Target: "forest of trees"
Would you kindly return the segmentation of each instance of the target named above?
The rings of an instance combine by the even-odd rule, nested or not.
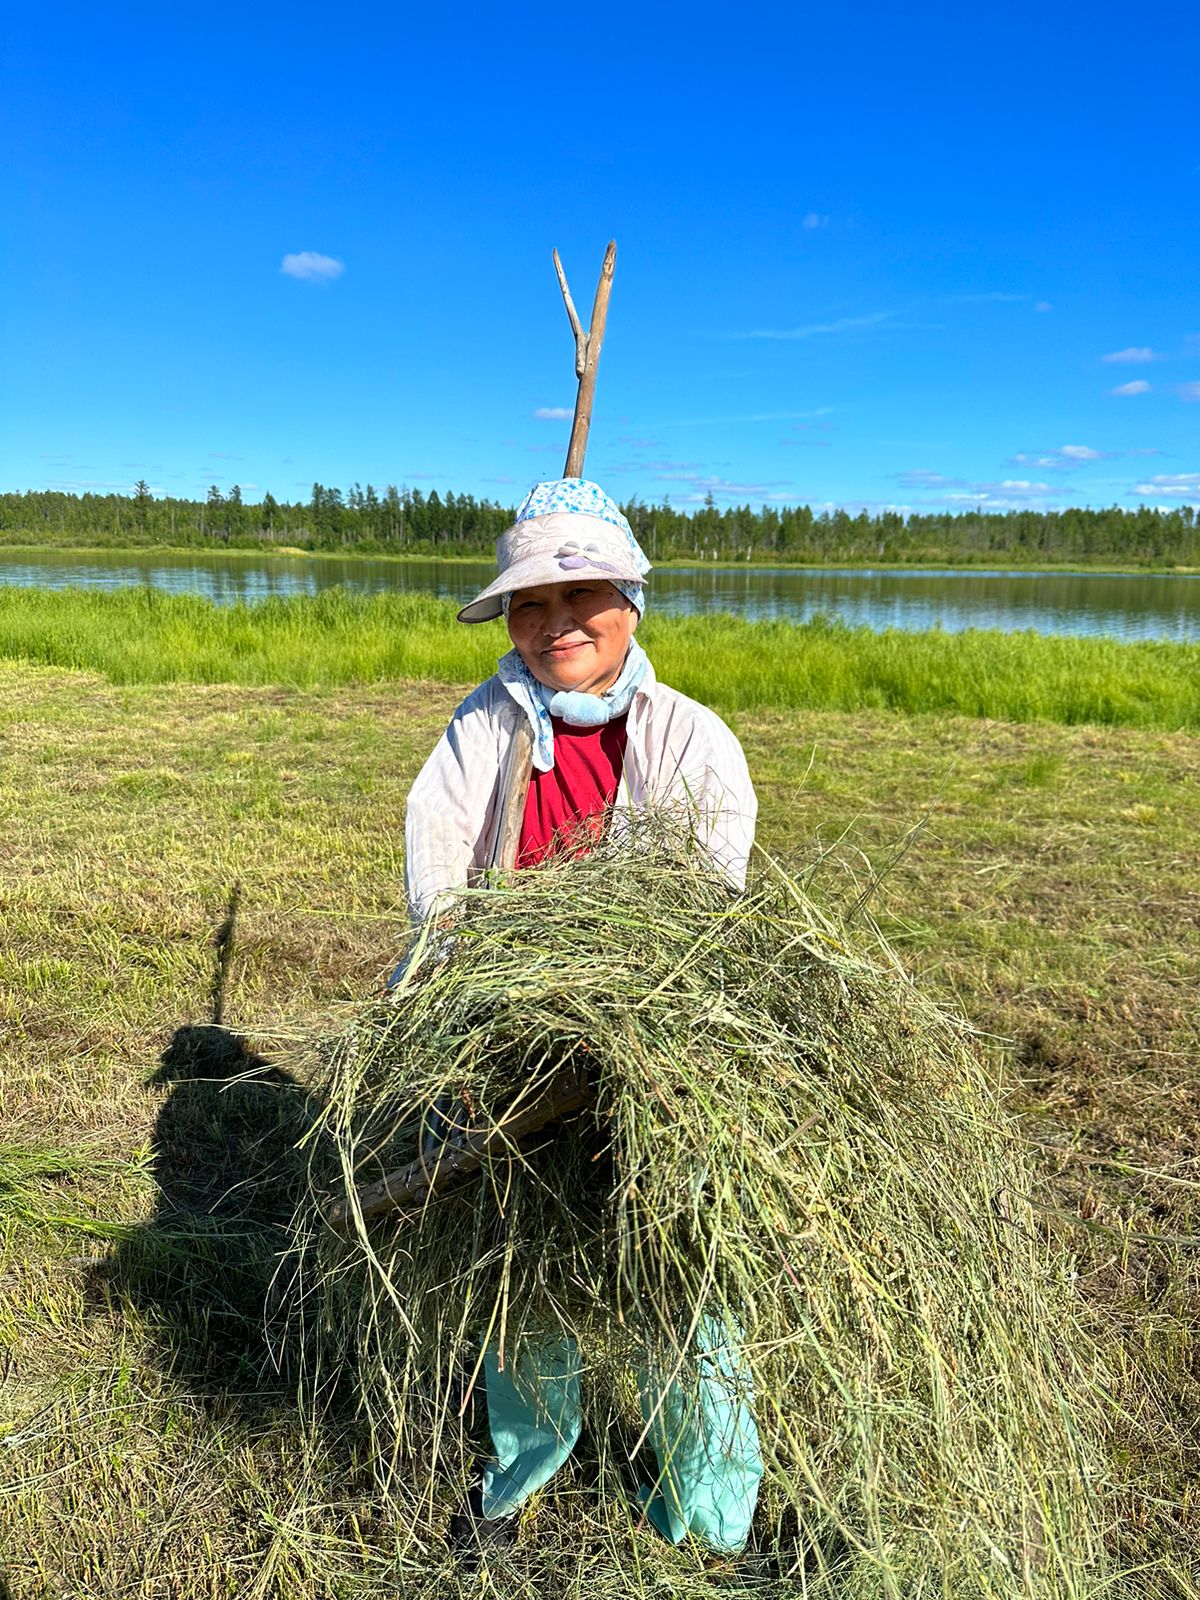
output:
[[[1200,517],[1194,508],[1086,509],[854,514],[841,510],[815,512],[809,507],[717,507],[710,499],[691,511],[634,500],[623,508],[652,561],[676,559],[871,563],[1057,563],[1200,566]],[[128,547],[146,544],[248,548],[280,546],[302,549],[491,557],[494,540],[511,523],[513,507],[469,495],[355,484],[345,491],[315,483],[306,502],[279,501],[267,493],[258,504],[245,503],[237,485],[226,492],[214,485],[202,501],[154,496],[143,481],[128,495],[34,491],[0,494],[0,544]]]

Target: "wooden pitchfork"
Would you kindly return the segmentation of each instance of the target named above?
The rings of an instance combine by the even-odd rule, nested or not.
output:
[[[430,1108],[430,1121],[445,1129],[448,1137],[430,1141],[417,1159],[355,1190],[355,1200],[336,1201],[326,1210],[327,1221],[343,1229],[358,1213],[365,1221],[393,1210],[420,1207],[439,1191],[480,1168],[486,1160],[556,1121],[581,1110],[594,1100],[594,1091],[582,1070],[564,1069],[533,1090],[520,1093],[501,1117],[491,1125],[475,1128],[456,1123],[453,1108],[442,1101]],[[616,241],[608,242],[587,331],[583,331],[557,249],[553,251],[553,261],[575,341],[575,368],[578,384],[570,439],[563,477],[582,477],[598,368],[615,266]],[[515,867],[525,803],[532,767],[533,736],[525,717],[519,718],[501,777],[502,807],[490,867],[506,872]]]

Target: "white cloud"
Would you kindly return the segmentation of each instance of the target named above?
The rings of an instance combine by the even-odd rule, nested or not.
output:
[[[733,420],[745,420],[752,423],[765,423],[781,421],[795,421],[799,423],[803,419],[824,417],[832,411],[833,407],[824,407],[802,412],[780,412],[751,414],[744,419],[729,419]],[[825,428],[832,427],[832,424],[821,422],[816,425]]]
[[[655,473],[656,481],[689,484],[695,492],[688,498],[699,503],[710,493],[716,498],[732,498],[751,497],[778,500],[788,497],[768,492],[787,485],[788,480],[772,480],[760,483],[733,482],[718,476],[710,476],[695,472],[669,471]]]
[[[1061,485],[1022,479],[1008,479],[997,482],[979,482],[971,484],[961,491],[943,493],[940,503],[963,507],[973,507],[984,510],[1009,510],[1035,506],[1045,507],[1048,499],[1060,499],[1068,491]]]
[[[1139,495],[1152,497],[1167,496],[1178,498],[1192,498],[1200,500],[1200,473],[1157,475],[1148,481],[1137,484],[1132,492]]]
[[[1189,382],[1179,386],[1178,391],[1179,397],[1188,402],[1200,402],[1200,382]]]
[[[757,501],[761,504],[771,503],[790,504],[806,503],[811,497],[797,495],[792,492],[769,491],[763,486],[751,485],[726,484],[703,492],[695,492],[684,496],[683,504],[701,505],[706,503],[710,491],[715,500]]]
[[[916,505],[908,503],[873,499],[863,499],[846,502],[844,508],[848,511],[865,511],[869,514],[876,515],[888,512],[909,515],[916,509]]]
[[[800,421],[804,419],[824,417],[833,411],[834,407],[822,407],[803,411],[782,411],[722,416],[695,417],[684,419],[672,419],[656,425],[663,428],[680,427],[722,426],[746,423],[756,424]],[[833,425],[819,424],[824,427]]]
[[[960,487],[964,484],[964,480],[926,469],[913,469],[900,472],[894,475],[897,481],[907,487],[941,488]]]
[[[132,487],[127,480],[47,480],[48,488],[63,489],[110,490],[128,492]]]
[[[810,211],[802,219],[802,227],[807,230],[814,230],[823,228],[828,226],[830,218],[826,215]]]
[[[801,340],[817,335],[836,334],[876,326],[890,319],[894,313],[888,311],[882,311],[861,316],[840,318],[831,322],[806,324],[792,329],[776,330],[770,329],[731,334],[732,338],[763,340]]]
[[[561,407],[538,407],[532,414],[535,419],[549,421],[559,421],[573,419],[573,409]]]
[[[341,276],[344,270],[344,263],[339,259],[311,251],[285,254],[280,267],[281,273],[299,280],[314,282],[330,282]]]
[[[1040,314],[1049,313],[1053,309],[1051,301],[1041,300],[1036,303],[1033,308],[1035,312]]]
[[[1104,363],[1111,364],[1145,364],[1161,359],[1160,355],[1148,347],[1126,347],[1126,348],[1106,354],[1101,358]]]
[[[1125,384],[1119,385],[1108,391],[1111,395],[1122,397],[1141,395],[1150,391],[1151,386],[1146,380],[1134,380]]]
[[[1100,460],[1107,459],[1109,453],[1099,451],[1085,445],[1065,445],[1042,453],[1022,452],[1012,456],[1008,464],[1057,471],[1073,470]]]

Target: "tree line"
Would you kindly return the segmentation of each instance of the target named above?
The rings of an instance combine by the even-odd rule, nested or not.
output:
[[[1095,563],[1200,566],[1200,517],[1195,508],[1071,508],[1060,510],[853,513],[800,506],[717,507],[711,496],[694,510],[633,500],[623,508],[652,562],[676,559],[737,561],[949,563]],[[157,496],[141,481],[129,495],[32,491],[0,494],[0,539],[3,543],[113,548],[146,545],[252,548],[287,547],[305,550],[491,557],[495,540],[511,523],[514,507],[470,495],[355,484],[345,491],[315,483],[306,501],[278,500],[268,492],[258,503],[247,503],[237,485],[225,491],[214,484],[202,500]]]

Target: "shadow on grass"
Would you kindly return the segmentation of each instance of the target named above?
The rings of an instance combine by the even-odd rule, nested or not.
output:
[[[296,1146],[313,1125],[317,1109],[309,1094],[292,1076],[253,1052],[241,1037],[218,1025],[180,1027],[164,1052],[151,1083],[168,1088],[152,1134],[153,1172],[159,1190],[154,1217],[121,1244],[102,1272],[105,1285],[132,1300],[159,1331],[177,1377],[211,1392],[280,1394],[287,1380],[274,1363],[287,1356],[272,1299],[272,1283],[295,1203],[300,1193],[309,1155]]]
[[[275,1276],[295,1205],[304,1193],[310,1153],[297,1146],[316,1122],[320,1107],[298,1081],[251,1050],[244,1039],[218,1025],[181,1027],[164,1052],[151,1083],[167,1090],[155,1124],[152,1144],[158,1195],[152,1219],[127,1237],[96,1273],[95,1292],[132,1302],[157,1332],[172,1384],[186,1387],[216,1424],[232,1414],[253,1424],[296,1422],[296,1355],[286,1340],[287,1310],[275,1295]],[[648,1594],[659,1578],[672,1580],[671,1592],[701,1600],[712,1591],[734,1589],[770,1597],[798,1593],[780,1574],[795,1558],[810,1582],[817,1569],[796,1549],[796,1530],[763,1528],[762,1541],[741,1561],[690,1570],[684,1557],[652,1541],[649,1555],[637,1555],[624,1519],[636,1517],[636,1487],[654,1468],[648,1457],[627,1471],[604,1470],[598,1435],[615,1427],[627,1433],[626,1453],[632,1453],[635,1432],[627,1420],[601,1415],[594,1420],[566,1474],[529,1527],[520,1549],[505,1559],[521,1587],[543,1585],[547,1593],[586,1593],[598,1561],[619,1581],[621,1595]],[[370,1449],[347,1403],[353,1376],[346,1370],[322,1397],[312,1441],[320,1440],[322,1503],[313,1523],[319,1536],[362,1543],[365,1528],[379,1563],[412,1548],[410,1536],[391,1524],[405,1514],[382,1507]],[[436,1513],[414,1555],[394,1557],[415,1563],[408,1592],[415,1595],[475,1593],[476,1578],[444,1550]],[[465,1391],[461,1432],[465,1474],[490,1445],[483,1405],[469,1404]],[[462,1494],[461,1482],[440,1483],[436,1500],[447,1513]],[[405,1467],[411,1485],[421,1489],[428,1465],[415,1459]],[[289,1537],[307,1538],[300,1523]],[[0,1600],[8,1593],[0,1574]]]

